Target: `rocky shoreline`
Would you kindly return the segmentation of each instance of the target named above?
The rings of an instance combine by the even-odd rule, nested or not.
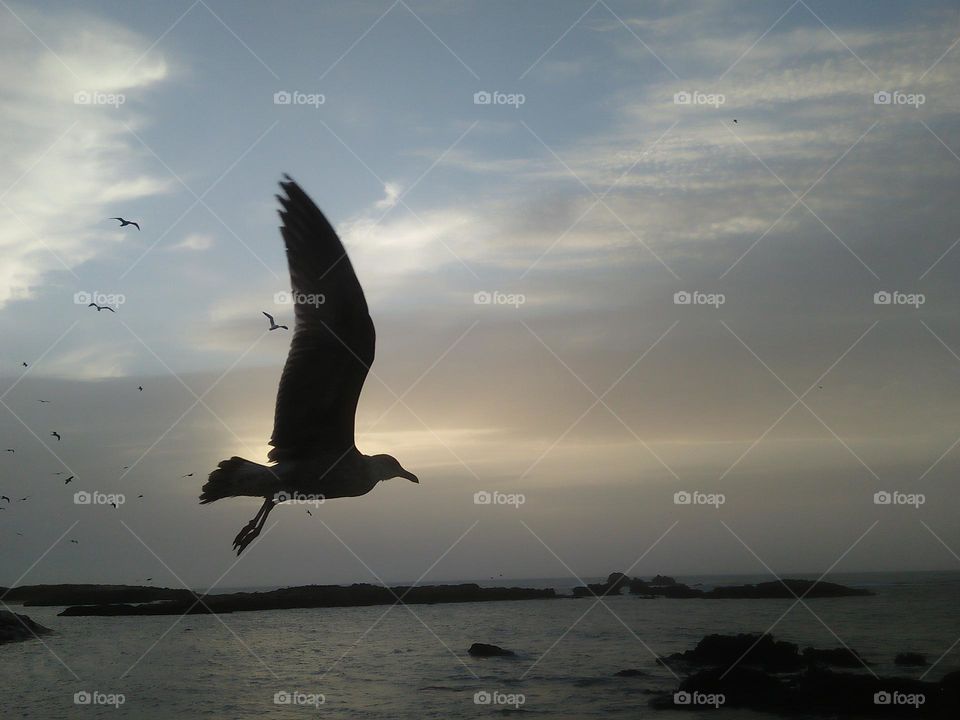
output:
[[[17,642],[36,638],[41,635],[53,633],[52,630],[36,623],[26,615],[16,614],[6,610],[0,610],[0,644],[11,642]]]

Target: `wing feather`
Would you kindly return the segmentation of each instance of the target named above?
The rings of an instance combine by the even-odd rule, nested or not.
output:
[[[362,387],[375,356],[375,331],[362,289],[341,241],[331,225],[313,202],[293,180],[287,176],[280,184],[286,196],[277,196],[280,203],[281,233],[285,243],[294,301],[295,323],[292,341],[278,389],[273,433],[270,443],[273,447],[268,457],[273,461],[319,452],[343,453],[354,446],[354,429],[356,409]]]

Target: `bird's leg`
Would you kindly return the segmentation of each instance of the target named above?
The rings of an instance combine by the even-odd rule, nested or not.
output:
[[[264,503],[254,518],[246,525],[241,530],[234,541],[233,546],[239,556],[242,552],[260,533],[270,512],[276,504],[274,500],[267,498]]]

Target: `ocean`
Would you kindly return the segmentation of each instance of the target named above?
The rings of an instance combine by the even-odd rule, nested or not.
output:
[[[803,605],[785,600],[645,600],[627,595],[606,598],[603,605],[584,599],[270,611],[178,617],[56,617],[61,608],[10,607],[57,631],[51,636],[1,647],[0,712],[3,718],[271,718],[470,718],[511,716],[552,718],[633,718],[657,715],[678,720],[719,716],[713,706],[692,710],[652,710],[648,705],[652,692],[671,691],[678,683],[669,669],[656,665],[653,657],[691,649],[705,634],[771,631],[776,638],[819,648],[849,646],[865,656],[877,674],[936,679],[960,667],[960,572],[831,574],[829,581],[872,590],[876,596],[805,600]],[[677,577],[680,582],[708,586],[769,581],[769,576]],[[493,643],[517,652],[515,657],[473,658],[466,651],[473,642]],[[498,580],[479,584],[552,587],[567,593],[574,584],[567,580]],[[933,668],[897,668],[893,656],[900,651],[925,653]],[[760,719],[774,715],[722,708],[719,717]],[[617,671],[641,669],[642,677],[618,677]]]

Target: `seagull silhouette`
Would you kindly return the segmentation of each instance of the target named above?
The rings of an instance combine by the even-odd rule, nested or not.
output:
[[[65,485],[70,483],[74,478],[75,476],[72,475],[64,481],[64,483]]]
[[[7,451],[5,452],[14,453],[15,453],[15,449],[9,448],[5,450]]]
[[[50,401],[48,400],[38,399],[38,402],[43,403],[50,403]]]
[[[5,500],[9,503],[10,502],[10,498],[8,496],[2,495],[1,497],[0,495],[0,500]]]
[[[141,393],[143,390],[143,389],[142,385],[140,386],[138,386],[138,389]]]
[[[286,197],[276,196],[280,203],[281,233],[285,244],[292,287],[299,297],[325,296],[324,304],[296,302],[294,333],[278,389],[273,432],[268,460],[277,464],[270,467],[235,456],[221,462],[202,487],[201,505],[228,497],[263,497],[264,503],[254,518],[240,530],[233,543],[238,555],[259,535],[272,508],[292,494],[311,494],[328,499],[361,496],[371,491],[379,482],[399,477],[418,483],[417,476],[403,468],[393,456],[382,454],[367,457],[355,446],[355,416],[360,393],[375,354],[375,331],[361,286],[340,239],[326,218],[296,182],[287,177],[280,185]]]
[[[23,367],[28,367],[28,363],[24,362],[21,363]]]
[[[74,544],[78,544],[78,541],[76,540],[71,539],[70,542]]]
[[[289,329],[287,325],[280,325],[276,323],[272,315],[265,312],[261,313],[269,320],[270,324],[270,331],[280,328],[288,330]]]
[[[191,472],[180,477],[183,478],[192,477],[194,474],[195,473]]]
[[[49,434],[53,437],[57,437],[56,438],[58,442],[62,439],[58,432],[54,431],[53,431]]]
[[[111,502],[110,505],[115,509],[117,509],[117,504],[115,502]]]
[[[17,501],[20,502],[27,501],[31,496],[27,496],[25,497],[21,498]]]
[[[108,310],[115,313],[115,310],[107,305],[101,306],[93,302],[88,304],[88,307],[95,307],[99,313],[101,310]]]
[[[108,219],[121,221],[120,227],[124,227],[130,225],[136,226],[139,232],[140,228],[138,223],[134,221],[129,221],[123,218],[119,217],[113,217]]]

